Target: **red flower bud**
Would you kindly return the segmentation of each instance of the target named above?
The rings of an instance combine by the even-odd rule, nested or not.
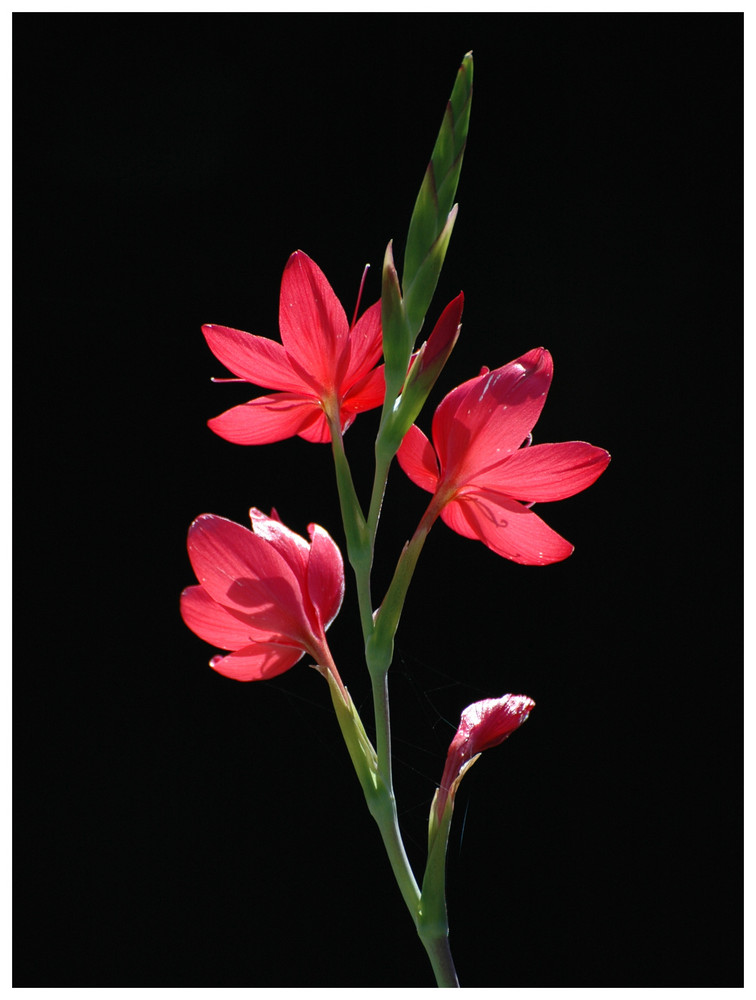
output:
[[[453,802],[459,782],[468,768],[481,752],[501,743],[527,719],[535,704],[528,696],[507,694],[497,699],[486,699],[468,706],[462,713],[458,729],[450,745],[440,787],[435,802],[437,820],[440,822],[449,801]]]

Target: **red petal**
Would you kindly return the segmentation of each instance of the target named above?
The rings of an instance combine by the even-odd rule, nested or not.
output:
[[[317,613],[320,624],[324,632],[335,618],[341,606],[344,594],[344,567],[340,550],[331,537],[322,527],[312,524],[308,528],[311,539],[311,547],[307,575],[307,585],[310,599]]]
[[[341,410],[343,423],[345,413],[354,414],[372,409],[383,405],[385,394],[385,373],[384,366],[380,366],[367,374],[362,380],[354,384],[344,397]]]
[[[309,637],[310,631],[303,601],[303,580],[299,578],[275,547],[242,526],[213,515],[201,515],[189,528],[188,549],[190,560],[199,581],[212,599],[223,606],[248,616],[256,628],[269,631],[305,645]]]
[[[427,341],[421,362],[422,371],[434,381],[445,364],[458,338],[461,327],[461,319],[464,303],[464,295],[461,293],[445,307]]]
[[[474,477],[470,485],[499,492],[525,501],[554,501],[569,497],[587,488],[598,478],[608,465],[610,457],[606,451],[583,442],[565,442],[554,444],[544,444],[520,449],[509,456],[502,463]]]
[[[435,491],[439,479],[437,459],[434,450],[426,436],[416,425],[412,425],[407,432],[397,454],[398,461],[402,469],[417,486],[432,493]]]
[[[498,369],[481,375],[456,388],[440,404],[433,418],[433,439],[444,477],[461,483],[472,481],[476,475],[521,446],[537,421],[543,407],[553,372],[552,358],[546,350],[539,348]]]
[[[270,639],[270,633],[256,629],[252,626],[237,619],[209,596],[201,586],[196,585],[183,590],[180,602],[180,611],[185,624],[200,638],[216,647],[229,650],[237,650],[248,645],[252,639]]]
[[[305,424],[298,433],[298,436],[311,443],[331,443],[330,429],[324,413],[321,410],[310,423]]]
[[[249,513],[254,534],[272,545],[290,567],[298,579],[304,581],[306,577],[308,564],[310,556],[310,544],[302,537],[283,524],[278,517],[269,517],[257,508],[251,508]]]
[[[536,703],[526,696],[509,694],[497,699],[485,699],[468,706],[462,713],[459,726],[450,746],[441,783],[442,789],[449,789],[465,763],[476,755],[501,743],[527,719]]]
[[[499,744],[522,724],[536,705],[528,696],[507,694],[499,698],[482,700],[467,707],[462,713],[457,733],[452,743],[457,743],[460,752],[464,743],[464,755],[470,757]]]
[[[312,399],[289,393],[279,393],[260,397],[232,408],[207,422],[210,429],[229,442],[247,445],[256,445],[272,443],[297,435],[303,436],[322,414],[321,406]]]
[[[214,355],[234,374],[256,385],[268,388],[291,391],[299,393],[310,388],[293,369],[285,349],[282,345],[272,340],[222,326],[206,325],[202,329],[208,344]]]
[[[217,656],[210,661],[210,666],[219,673],[227,677],[241,681],[265,680],[278,675],[291,668],[304,654],[303,650],[290,646],[267,643],[257,643],[225,657]]]
[[[573,546],[549,527],[535,514],[516,501],[488,492],[477,492],[461,495],[442,508],[441,517],[454,530],[468,538],[477,538],[496,553],[515,562],[528,565],[544,565],[565,559],[573,552]]]
[[[342,353],[348,349],[349,326],[345,312],[320,268],[304,252],[296,251],[287,261],[282,280],[279,319],[282,341],[287,351],[320,386],[330,392],[336,387],[335,380]]]
[[[342,394],[366,376],[379,360],[382,352],[381,304],[380,300],[367,309],[352,328],[349,335],[349,349],[347,354],[345,371],[338,377]]]

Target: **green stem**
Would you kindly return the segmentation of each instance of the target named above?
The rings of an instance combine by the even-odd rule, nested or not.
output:
[[[439,987],[458,987],[459,983],[449,945],[445,906],[442,898],[441,913],[436,912],[439,905],[431,905],[429,914],[424,913],[423,901],[407,858],[399,827],[393,787],[390,715],[388,687],[388,671],[391,659],[390,652],[368,642],[367,653],[372,685],[375,714],[377,762],[380,792],[370,810],[379,827],[398,885],[415,924],[418,935],[428,955]],[[401,558],[395,576],[398,581],[394,591],[395,598],[403,603],[410,580],[426,537],[440,508],[432,502]],[[442,869],[441,879],[435,881],[434,890],[444,886]]]
[[[393,655],[393,642],[404,605],[408,589],[419,557],[430,529],[441,509],[442,503],[435,496],[431,501],[412,538],[402,552],[386,595],[375,618],[372,634],[367,646],[369,666],[371,660],[388,670]]]
[[[341,682],[327,644],[318,649],[318,669],[328,681],[339,725],[371,814],[377,824],[396,881],[420,939],[429,957],[439,987],[458,985],[448,944],[446,923],[438,918],[434,901],[437,894],[428,888],[429,906],[425,905],[427,869],[422,896],[408,859],[399,827],[395,798],[391,781],[390,754],[390,732],[388,724],[388,696],[385,674],[382,684],[374,683],[375,702],[383,722],[378,728],[383,764],[379,764],[378,757],[369,740],[353,703]],[[434,880],[433,889],[438,889],[438,880]]]
[[[357,497],[343,442],[340,420],[329,419],[337,484],[349,559],[355,573],[361,622],[366,646],[366,656],[372,684],[376,734],[376,781],[368,780],[364,771],[362,751],[352,749],[351,727],[355,724],[339,716],[340,724],[365,793],[369,810],[378,826],[395,879],[432,966],[438,987],[455,987],[459,985],[448,942],[448,929],[434,921],[423,921],[421,893],[408,859],[399,826],[393,785],[388,673],[392,657],[394,636],[411,578],[428,533],[440,509],[437,503],[432,502],[399,560],[392,582],[377,619],[373,618],[370,582],[374,544],[388,474],[396,449],[379,437],[376,447],[376,466],[369,515],[366,521]],[[328,669],[332,672],[346,707],[352,706],[329,656]]]
[[[370,506],[367,521],[367,529],[371,544],[371,550],[374,545],[379,520],[390,466],[394,456],[387,456],[381,453],[377,446],[376,451],[376,466]]]
[[[441,985],[441,975],[446,985],[458,985],[448,941],[448,919],[446,901],[446,860],[449,832],[453,814],[453,798],[448,799],[443,814],[439,819],[437,815],[438,791],[432,803],[429,830],[428,856],[422,882],[420,919],[418,923],[418,933],[426,948]]]
[[[389,792],[393,795],[392,753],[388,685],[388,675],[387,670],[371,674],[372,689],[375,717],[376,739],[376,748],[379,774]]]
[[[417,929],[419,916],[420,891],[408,860],[399,827],[393,784],[390,717],[387,670],[371,673],[375,718],[377,765],[380,795],[371,808],[371,812],[379,827],[393,871],[403,897]]]
[[[399,828],[395,801],[393,790],[383,785],[379,785],[380,792],[369,805],[371,814],[378,825],[387,855],[398,886],[417,930],[418,926],[420,903],[420,891],[407,856]]]
[[[436,979],[438,988],[456,988],[460,985],[451,953],[448,935],[443,933],[426,937],[420,929],[419,935],[429,957]]]
[[[370,811],[379,828],[396,881],[416,928],[418,935],[431,963],[438,987],[458,987],[459,983],[449,945],[447,929],[423,925],[421,913],[422,900],[419,889],[406,854],[399,827],[393,790],[384,787],[381,794],[372,802]]]
[[[379,794],[371,805],[371,812],[379,828],[395,878],[432,966],[438,987],[459,987],[458,980],[448,941],[448,929],[446,925],[439,926],[435,920],[430,922],[423,920],[422,897],[407,857],[399,826],[392,780],[390,731],[387,674],[372,679],[376,717]]]

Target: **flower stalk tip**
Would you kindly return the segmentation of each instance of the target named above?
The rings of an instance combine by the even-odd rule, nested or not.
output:
[[[472,98],[473,70],[472,52],[467,52],[460,65],[455,82],[413,211],[409,226],[402,278],[402,288],[413,338],[416,337],[432,299],[443,263],[457,212],[455,200],[468,133]]]

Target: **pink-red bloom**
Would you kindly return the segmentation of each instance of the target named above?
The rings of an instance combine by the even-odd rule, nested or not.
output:
[[[206,340],[215,356],[242,381],[277,391],[234,407],[208,422],[211,429],[225,440],[240,444],[266,444],[297,435],[311,442],[330,441],[329,420],[345,431],[359,413],[382,405],[385,389],[383,368],[375,368],[382,352],[380,301],[369,307],[350,329],[346,314],[322,271],[305,253],[298,251],[290,256],[282,278],[279,319],[282,343],[223,326],[209,325],[202,327]]]
[[[481,374],[451,391],[439,405],[432,420],[432,444],[414,424],[404,438],[397,457],[403,469],[415,484],[434,494],[426,517],[440,516],[454,530],[466,537],[480,540],[498,554],[521,564],[540,565],[559,561],[572,554],[573,546],[549,527],[529,508],[533,503],[564,499],[589,487],[605,469],[611,456],[604,450],[580,441],[528,446],[531,431],[541,413],[554,370],[550,353],[541,347],[492,372],[484,368]]]
[[[437,819],[441,820],[449,798],[453,801],[456,790],[462,777],[475,758],[482,752],[501,743],[527,719],[535,704],[533,700],[523,695],[508,694],[499,698],[482,700],[467,707],[462,713],[458,729],[450,745],[436,801]]]
[[[223,675],[243,681],[266,679],[290,669],[307,651],[321,667],[329,667],[341,684],[326,643],[325,632],[339,611],[344,593],[344,569],[340,551],[327,532],[317,525],[309,525],[310,543],[282,524],[275,516],[268,517],[253,507],[250,512],[253,530],[212,514],[200,515],[189,528],[188,553],[199,584],[188,588],[181,594],[181,614],[186,624],[203,640],[232,653],[212,658],[209,665]]]

